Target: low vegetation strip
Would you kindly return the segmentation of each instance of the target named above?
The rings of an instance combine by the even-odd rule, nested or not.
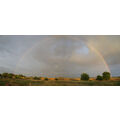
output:
[[[120,86],[120,77],[113,77],[115,78],[111,77],[111,76],[109,72],[105,72],[101,75],[99,75],[95,78],[90,78],[88,74],[86,73],[81,74],[81,77],[79,78],[61,78],[63,77],[58,78],[36,77],[27,77],[23,75],[17,75],[10,73],[6,73],[0,74],[0,86]]]
[[[71,80],[66,80],[68,81],[62,80],[56,80],[58,81],[54,80],[32,80],[16,79],[0,79],[0,86],[120,86],[120,80],[111,80],[107,81],[109,80],[100,81],[94,80],[90,81],[92,80],[87,81],[79,80],[81,81]]]

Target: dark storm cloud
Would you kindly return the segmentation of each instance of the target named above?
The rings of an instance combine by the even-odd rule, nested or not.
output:
[[[106,70],[104,65],[99,56],[94,53],[87,45],[88,44],[89,44],[95,47],[104,57],[104,58],[107,62],[108,63],[113,75],[119,75],[120,73],[120,68],[117,66],[120,66],[120,36],[0,36],[0,66],[2,70],[0,72],[7,70],[10,71],[15,70],[15,72],[30,75],[47,75],[52,77],[56,76],[75,77],[79,76],[79,74],[83,72],[87,72],[92,76],[99,74]],[[29,48],[29,52],[26,53],[26,52]],[[16,66],[17,63],[17,68]]]

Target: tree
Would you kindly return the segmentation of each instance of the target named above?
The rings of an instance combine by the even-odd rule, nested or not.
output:
[[[37,80],[41,80],[41,77],[39,77],[35,76],[34,79]]]
[[[103,79],[106,80],[110,80],[111,74],[108,72],[104,72],[103,75]]]
[[[8,78],[13,78],[14,74],[10,73],[8,74]]]
[[[3,78],[7,78],[8,77],[8,73],[3,73],[2,76]]]
[[[87,73],[82,73],[81,76],[81,80],[89,80],[90,77],[89,76]]]
[[[103,80],[103,77],[99,75],[98,75],[96,79],[97,80]]]
[[[19,77],[24,78],[22,77],[26,77],[24,75],[20,74],[19,73]]]
[[[20,79],[20,76],[19,75],[15,75],[15,79]]]

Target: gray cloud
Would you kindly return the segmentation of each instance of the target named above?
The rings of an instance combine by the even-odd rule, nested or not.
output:
[[[114,75],[119,75],[120,73],[120,68],[117,66],[120,66],[120,36],[0,36],[0,72],[9,72],[14,71],[17,73],[21,73],[27,75],[41,75],[53,77],[55,76],[74,77],[78,77],[83,72],[87,72],[92,76],[96,76],[94,75],[100,74],[106,70],[105,66],[98,55],[89,48],[87,44],[89,44],[93,46],[103,55],[111,70],[113,76]]]

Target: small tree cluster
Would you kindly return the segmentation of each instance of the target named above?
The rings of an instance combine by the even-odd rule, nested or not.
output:
[[[108,72],[104,72],[101,77],[99,74],[96,79],[97,80],[110,80],[111,74]]]
[[[37,80],[41,80],[41,77],[39,77],[35,76],[34,79]]]
[[[96,80],[101,80],[99,81],[104,80],[110,80],[111,74],[109,72],[105,72],[101,75],[103,76],[99,75],[96,77]],[[89,75],[86,73],[82,73],[81,76],[81,80],[86,80],[86,81],[90,79]]]
[[[17,75],[12,73],[2,73],[1,75],[0,73],[0,78],[10,78],[15,79],[13,78],[17,79],[21,79],[26,77],[25,76],[20,74],[21,75]]]

